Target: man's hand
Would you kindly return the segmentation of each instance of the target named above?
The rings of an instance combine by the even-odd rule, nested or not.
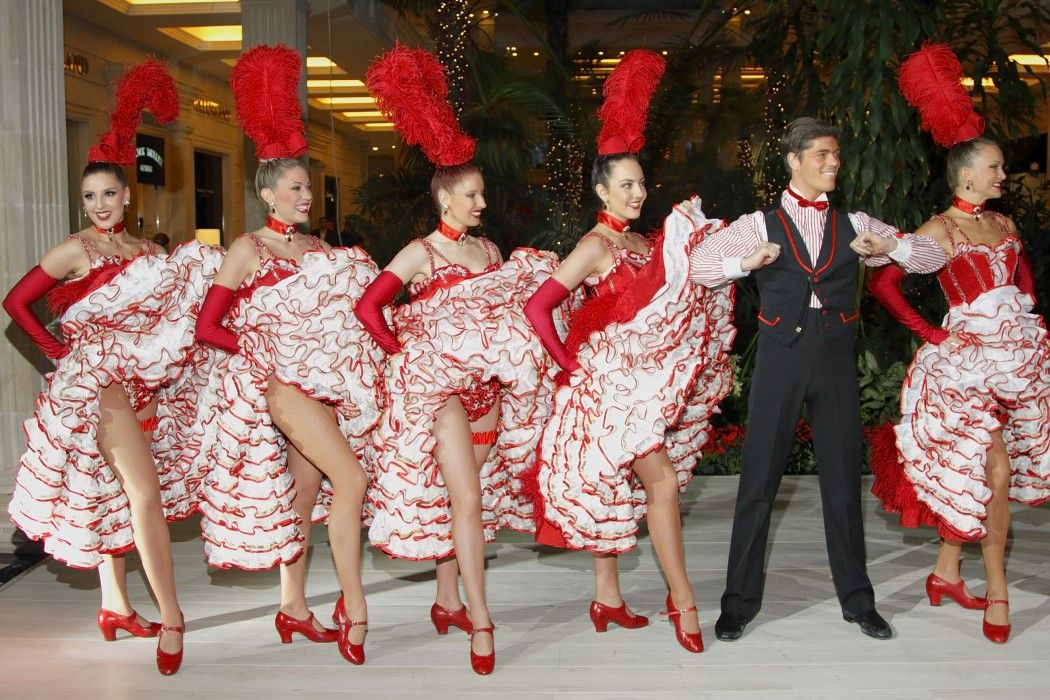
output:
[[[895,238],[885,237],[866,230],[859,233],[854,240],[850,243],[850,247],[862,257],[867,257],[877,255],[887,254],[896,250],[899,244]]]
[[[741,270],[746,271],[756,270],[769,264],[776,260],[780,253],[780,245],[768,242],[762,242],[757,245],[748,255],[741,259]]]

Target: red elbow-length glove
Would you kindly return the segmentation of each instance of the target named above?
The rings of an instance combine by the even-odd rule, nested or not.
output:
[[[221,322],[232,306],[235,292],[227,287],[217,284],[212,284],[206,295],[197,318],[195,329],[195,338],[199,341],[236,355],[240,351],[237,334],[222,326]]]
[[[1015,274],[1015,284],[1021,292],[1031,295],[1036,302],[1034,274],[1030,258],[1026,251],[1022,251],[1019,257]]]
[[[50,358],[57,360],[66,356],[70,350],[65,344],[54,337],[34,313],[30,306],[58,284],[59,280],[52,277],[38,265],[32,268],[10,291],[3,301],[3,307],[13,320],[40,349]]]
[[[894,264],[889,264],[877,269],[868,281],[868,289],[896,320],[908,328],[923,341],[938,345],[950,335],[945,329],[932,325],[909,303],[900,288],[900,284],[906,273]]]
[[[580,367],[579,363],[572,357],[558,335],[553,320],[553,310],[569,297],[570,292],[563,284],[552,278],[548,278],[532,296],[524,307],[524,313],[533,326],[543,345],[558,365],[565,371],[571,373]]]
[[[402,345],[389,327],[383,314],[383,308],[391,303],[403,287],[403,282],[397,275],[389,271],[383,271],[367,288],[355,306],[354,313],[356,317],[381,348],[389,354],[394,354],[402,351]]]

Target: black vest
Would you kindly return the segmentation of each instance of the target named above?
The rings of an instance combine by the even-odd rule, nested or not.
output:
[[[829,208],[820,252],[816,265],[811,265],[809,252],[795,224],[783,209],[778,206],[765,212],[767,240],[780,246],[780,254],[774,262],[753,272],[760,293],[759,330],[785,345],[792,345],[802,332],[811,294],[815,294],[822,305],[820,310],[823,329],[830,333],[852,333],[854,324],[859,315],[856,305],[859,255],[848,246],[856,234],[846,211]]]

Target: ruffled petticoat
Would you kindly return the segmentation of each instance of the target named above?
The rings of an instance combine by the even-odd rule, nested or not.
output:
[[[46,378],[47,386],[37,399],[35,415],[23,424],[28,447],[20,462],[9,512],[16,525],[33,539],[44,540],[45,550],[71,566],[90,569],[99,565],[104,554],[120,554],[134,547],[128,500],[113,471],[100,454],[96,441],[100,389],[114,382],[123,384],[136,411],[157,398],[158,425],[152,441],[165,515],[170,521],[185,517],[197,510],[199,478],[177,445],[196,417],[191,407],[196,401],[196,392],[214,360],[214,353],[194,344],[194,325],[201,298],[222,259],[221,250],[193,243],[179,247],[169,256],[140,256],[106,284],[70,306],[60,320],[62,333],[71,351]]]
[[[383,401],[384,354],[353,315],[354,305],[379,272],[369,256],[358,248],[337,248],[328,253],[307,253],[298,272],[270,286],[259,286],[238,310],[228,327],[239,335],[241,353],[223,357],[203,392],[200,418],[189,441],[195,447],[200,470],[206,472],[200,508],[206,557],[210,565],[223,568],[264,569],[296,559],[304,550],[299,518],[292,508],[295,484],[286,468],[285,439],[272,423],[264,394],[271,376],[334,408],[341,429],[357,456],[362,454],[365,437],[378,420]],[[326,514],[322,494],[313,519],[322,521]]]
[[[634,548],[639,521],[646,515],[645,493],[630,468],[635,459],[665,447],[676,469],[680,489],[684,490],[710,433],[709,417],[731,388],[732,376],[729,353],[733,337],[731,287],[709,291],[688,281],[688,253],[708,235],[716,235],[724,222],[705,218],[696,199],[678,206],[664,222],[662,241],[653,251],[654,259],[642,274],[663,274],[663,285],[653,285],[654,295],[641,303],[630,320],[613,323],[593,333],[580,347],[576,358],[587,373],[585,378],[574,377],[556,393],[553,413],[542,435],[535,477],[536,496],[543,509],[538,534],[539,542],[600,553],[622,553]]]
[[[1050,342],[1042,317],[1031,313],[1033,300],[1013,285],[993,288],[970,303],[950,308],[943,327],[951,333],[968,333],[977,337],[978,344],[951,351],[946,345],[923,344],[918,350],[903,387],[901,401],[902,422],[895,429],[904,472],[898,464],[873,464],[877,478],[873,490],[884,502],[884,509],[901,514],[905,525],[930,524],[938,527],[942,535],[970,541],[985,536],[986,505],[992,497],[984,473],[992,432],[1001,429],[1011,468],[1010,499],[1034,506],[1050,499]]]
[[[521,474],[530,464],[552,399],[554,366],[522,311],[526,301],[553,271],[553,261],[531,250],[517,250],[499,269],[462,280],[397,309],[393,320],[404,351],[389,358],[387,410],[372,437],[366,457],[376,475],[367,496],[372,518],[369,534],[372,544],[392,556],[423,561],[453,554],[452,519],[448,493],[433,455],[436,441],[433,431],[434,417],[451,395],[494,377],[502,384],[496,440],[480,472],[483,528],[486,541],[491,541],[502,526],[530,532],[533,525],[531,502],[522,492]]]

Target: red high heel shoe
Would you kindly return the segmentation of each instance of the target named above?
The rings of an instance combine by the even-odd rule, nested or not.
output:
[[[300,620],[279,611],[274,620],[275,627],[282,643],[288,644],[292,642],[292,633],[298,633],[310,641],[317,643],[329,643],[337,641],[339,634],[337,629],[323,628],[319,631],[314,625],[315,617],[312,611],[305,620]]]
[[[622,627],[630,629],[645,627],[649,621],[647,617],[639,615],[633,615],[628,611],[625,601],[619,608],[613,608],[592,599],[589,610],[589,615],[597,633],[607,632],[609,622],[614,622]]]
[[[116,629],[123,629],[136,637],[145,638],[156,637],[161,630],[161,623],[147,621],[147,625],[143,625],[138,622],[138,615],[134,610],[127,616],[100,607],[97,617],[97,623],[105,641],[114,641],[116,637]]]
[[[455,611],[450,610],[434,602],[431,609],[430,616],[438,635],[443,635],[447,634],[449,627],[454,626],[459,628],[468,634],[472,632],[473,627],[469,617],[467,608],[464,606]]]
[[[666,604],[667,609],[660,614],[667,616],[674,626],[676,637],[680,645],[688,651],[694,653],[700,653],[704,651],[702,636],[700,632],[696,633],[682,632],[680,625],[680,619],[681,615],[692,612],[697,612],[697,606],[684,609],[675,609],[670,592],[667,597]]]
[[[1011,632],[1012,624],[1000,625],[989,623],[985,617],[982,627],[984,636],[991,641],[998,644],[1005,644],[1008,640]],[[996,604],[1009,605],[1008,600],[1001,599],[987,600],[989,607]]]
[[[349,633],[354,626],[367,626],[367,620],[351,621],[345,610],[344,599],[341,595],[336,604],[332,620],[338,625],[338,636],[337,640],[339,651],[346,660],[356,665],[362,665],[365,661],[364,642],[356,644],[349,641]]]
[[[160,631],[161,637],[158,638],[158,646],[156,654],[156,661],[159,672],[164,675],[174,675],[179,669],[183,659],[183,650],[181,647],[178,652],[172,653],[168,653],[161,650],[159,645],[163,632],[177,632],[184,635],[185,629],[184,624],[177,626],[162,626]]]
[[[926,580],[926,591],[931,606],[939,606],[944,596],[949,597],[963,608],[975,610],[983,610],[987,608],[988,602],[986,598],[972,596],[966,593],[963,582],[949,583],[932,572]]]
[[[493,644],[494,640],[493,626],[489,626],[480,628],[474,628],[470,635],[471,642],[470,653],[470,660],[471,666],[474,672],[480,675],[488,675],[493,672],[495,663],[495,651],[485,655],[476,654],[473,649],[472,643],[473,637],[477,634],[487,632],[493,636]]]

